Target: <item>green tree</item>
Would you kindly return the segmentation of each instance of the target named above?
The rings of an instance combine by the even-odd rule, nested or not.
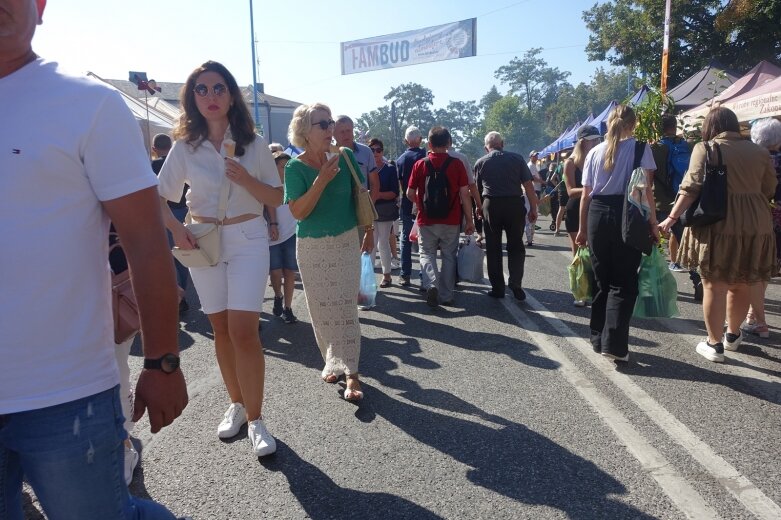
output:
[[[499,92],[495,84],[481,99],[478,105],[481,110],[482,110],[483,114],[487,113],[490,108],[498,101],[503,97]]]
[[[562,71],[555,67],[550,67],[544,59],[538,57],[543,48],[532,48],[525,53],[521,59],[516,57],[507,64],[496,70],[495,77],[509,86],[510,93],[518,95],[527,113],[537,112],[542,113],[545,109],[556,97],[560,88],[566,83],[566,79],[570,76],[570,72]]]
[[[537,114],[529,114],[518,96],[509,93],[491,106],[485,117],[484,130],[489,131],[496,131],[502,134],[506,149],[525,155],[526,151],[537,146],[544,138],[541,131],[541,125]]]
[[[781,0],[689,0],[672,3],[669,74],[669,84],[673,86],[690,76],[712,60],[739,72],[747,71],[762,59],[781,61]],[[613,64],[635,68],[652,82],[658,84],[660,76],[664,23],[664,0],[610,0],[596,5],[583,13],[583,18],[591,34],[586,49],[589,60],[606,60]]]

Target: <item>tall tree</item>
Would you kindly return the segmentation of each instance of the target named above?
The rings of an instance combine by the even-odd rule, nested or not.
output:
[[[452,101],[443,109],[437,109],[434,113],[435,124],[441,125],[447,127],[450,132],[455,146],[460,147],[468,140],[473,137],[478,129],[481,125],[480,109],[475,101]]]
[[[543,48],[531,48],[520,59],[516,57],[507,65],[503,66],[496,70],[495,77],[510,87],[510,93],[518,95],[527,113],[542,112],[556,97],[560,87],[564,85],[570,73],[548,65],[546,61],[538,56]]]
[[[700,69],[710,61],[715,60],[726,67],[743,73],[762,59],[781,61],[781,0],[688,0],[672,3],[669,75],[670,84],[675,85]],[[663,40],[665,2],[661,0],[610,0],[596,5],[583,13],[583,18],[591,34],[586,49],[589,60],[606,60],[616,65],[633,67],[655,84],[659,81]]]
[[[483,113],[483,114],[487,113],[490,108],[498,101],[503,97],[499,92],[496,86],[494,84],[489,91],[480,99],[479,106]]]

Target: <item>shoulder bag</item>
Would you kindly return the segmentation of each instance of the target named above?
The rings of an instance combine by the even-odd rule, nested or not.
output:
[[[220,236],[222,224],[225,216],[230,184],[230,180],[224,179],[221,187],[217,218],[215,223],[191,223],[184,224],[195,237],[197,242],[197,248],[191,249],[182,249],[175,247],[171,250],[173,255],[183,266],[190,268],[207,267],[216,265],[220,258]],[[190,219],[189,212],[186,219]]]
[[[642,159],[647,143],[637,141],[635,145],[634,161],[624,200],[622,216],[622,238],[625,244],[638,250],[648,256],[651,252],[653,244],[649,227],[649,220],[650,208],[648,207],[646,195],[648,190],[653,188],[647,185],[647,177],[645,171],[641,166]]]
[[[138,308],[130,277],[130,270],[129,268],[119,273],[112,272],[112,311],[114,327],[114,339],[116,344],[122,343],[130,338],[140,330],[140,321]],[[109,247],[109,254],[116,248],[121,248],[118,239]]]
[[[680,217],[681,224],[686,227],[698,227],[710,225],[725,219],[727,214],[727,196],[728,192],[727,179],[727,168],[723,162],[720,147],[714,141],[713,145],[717,153],[718,161],[715,165],[711,163],[711,149],[708,143],[704,143],[706,155],[705,173],[701,190],[696,200]]]
[[[356,214],[357,222],[359,226],[372,226],[374,221],[378,219],[378,215],[370,194],[368,190],[362,185],[349,156],[345,153],[344,148],[340,148],[340,152],[351,172],[354,181],[353,190],[353,194],[355,202]]]

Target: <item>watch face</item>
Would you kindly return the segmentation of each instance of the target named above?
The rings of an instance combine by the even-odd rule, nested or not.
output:
[[[177,370],[180,364],[180,358],[173,354],[167,354],[160,359],[161,370],[166,373],[171,373]]]

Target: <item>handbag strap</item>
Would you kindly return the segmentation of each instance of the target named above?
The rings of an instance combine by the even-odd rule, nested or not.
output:
[[[360,189],[362,186],[362,184],[349,157],[346,153],[344,147],[340,147],[340,154],[345,160],[351,172],[353,178],[355,182],[356,189]]]

